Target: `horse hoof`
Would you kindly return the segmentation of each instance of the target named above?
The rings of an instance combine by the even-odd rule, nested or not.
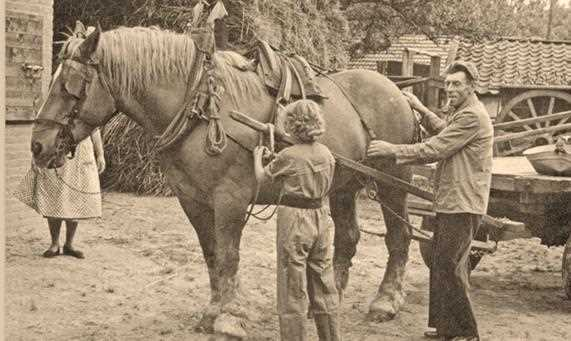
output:
[[[369,312],[367,318],[369,321],[380,322],[384,322],[392,320],[396,316],[397,312],[392,303],[386,300],[378,299],[373,301],[369,307]]]
[[[212,334],[214,331],[214,327],[213,327],[216,317],[209,316],[203,315],[201,319],[198,324],[194,327],[194,331],[198,333]]]
[[[223,335],[228,338],[232,340],[241,340],[247,337],[244,320],[240,318],[227,313],[222,313],[215,319],[213,327],[215,335]]]
[[[194,328],[196,332],[212,334],[214,331],[214,324],[217,317],[220,314],[221,310],[220,306],[211,304],[206,307],[204,311],[200,321]]]
[[[334,270],[335,276],[335,282],[338,292],[343,292],[346,288],[348,284],[349,278],[349,268],[345,266],[336,266]]]

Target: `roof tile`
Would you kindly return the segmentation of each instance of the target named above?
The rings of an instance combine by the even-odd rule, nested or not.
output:
[[[459,42],[455,58],[474,62],[478,67],[480,74],[479,86],[483,88],[493,88],[517,86],[529,87],[548,86],[571,86],[571,41],[551,41],[536,39],[503,38],[496,40],[489,40],[478,43],[473,43],[463,40]]]

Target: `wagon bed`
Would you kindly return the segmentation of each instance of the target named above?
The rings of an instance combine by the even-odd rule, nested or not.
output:
[[[486,231],[486,237],[496,241],[504,241],[517,238],[539,237],[543,245],[554,246],[566,245],[564,249],[562,266],[563,284],[568,296],[571,298],[571,177],[565,177],[542,175],[537,173],[525,157],[495,157],[493,161],[492,180],[488,210],[488,214],[495,217],[504,217],[524,223],[524,228],[512,230],[508,229],[504,231]],[[414,199],[409,201],[411,213],[424,216],[429,216],[426,204]],[[413,170],[414,174],[431,178],[434,171],[434,164],[433,165],[415,166]]]

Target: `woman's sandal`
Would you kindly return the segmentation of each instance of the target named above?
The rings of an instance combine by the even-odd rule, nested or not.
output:
[[[82,251],[72,249],[65,246],[63,248],[63,255],[66,255],[81,259],[84,259],[84,255]]]
[[[43,257],[48,258],[52,258],[58,256],[60,254],[60,250],[58,247],[57,251],[53,251],[50,249],[46,250],[42,255]]]

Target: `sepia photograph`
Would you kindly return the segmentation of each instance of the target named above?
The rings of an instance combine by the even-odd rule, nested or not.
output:
[[[7,0],[0,4],[3,55],[1,71],[3,198],[3,321],[0,339],[11,341],[122,341],[126,340],[257,341],[571,341],[571,0]]]

